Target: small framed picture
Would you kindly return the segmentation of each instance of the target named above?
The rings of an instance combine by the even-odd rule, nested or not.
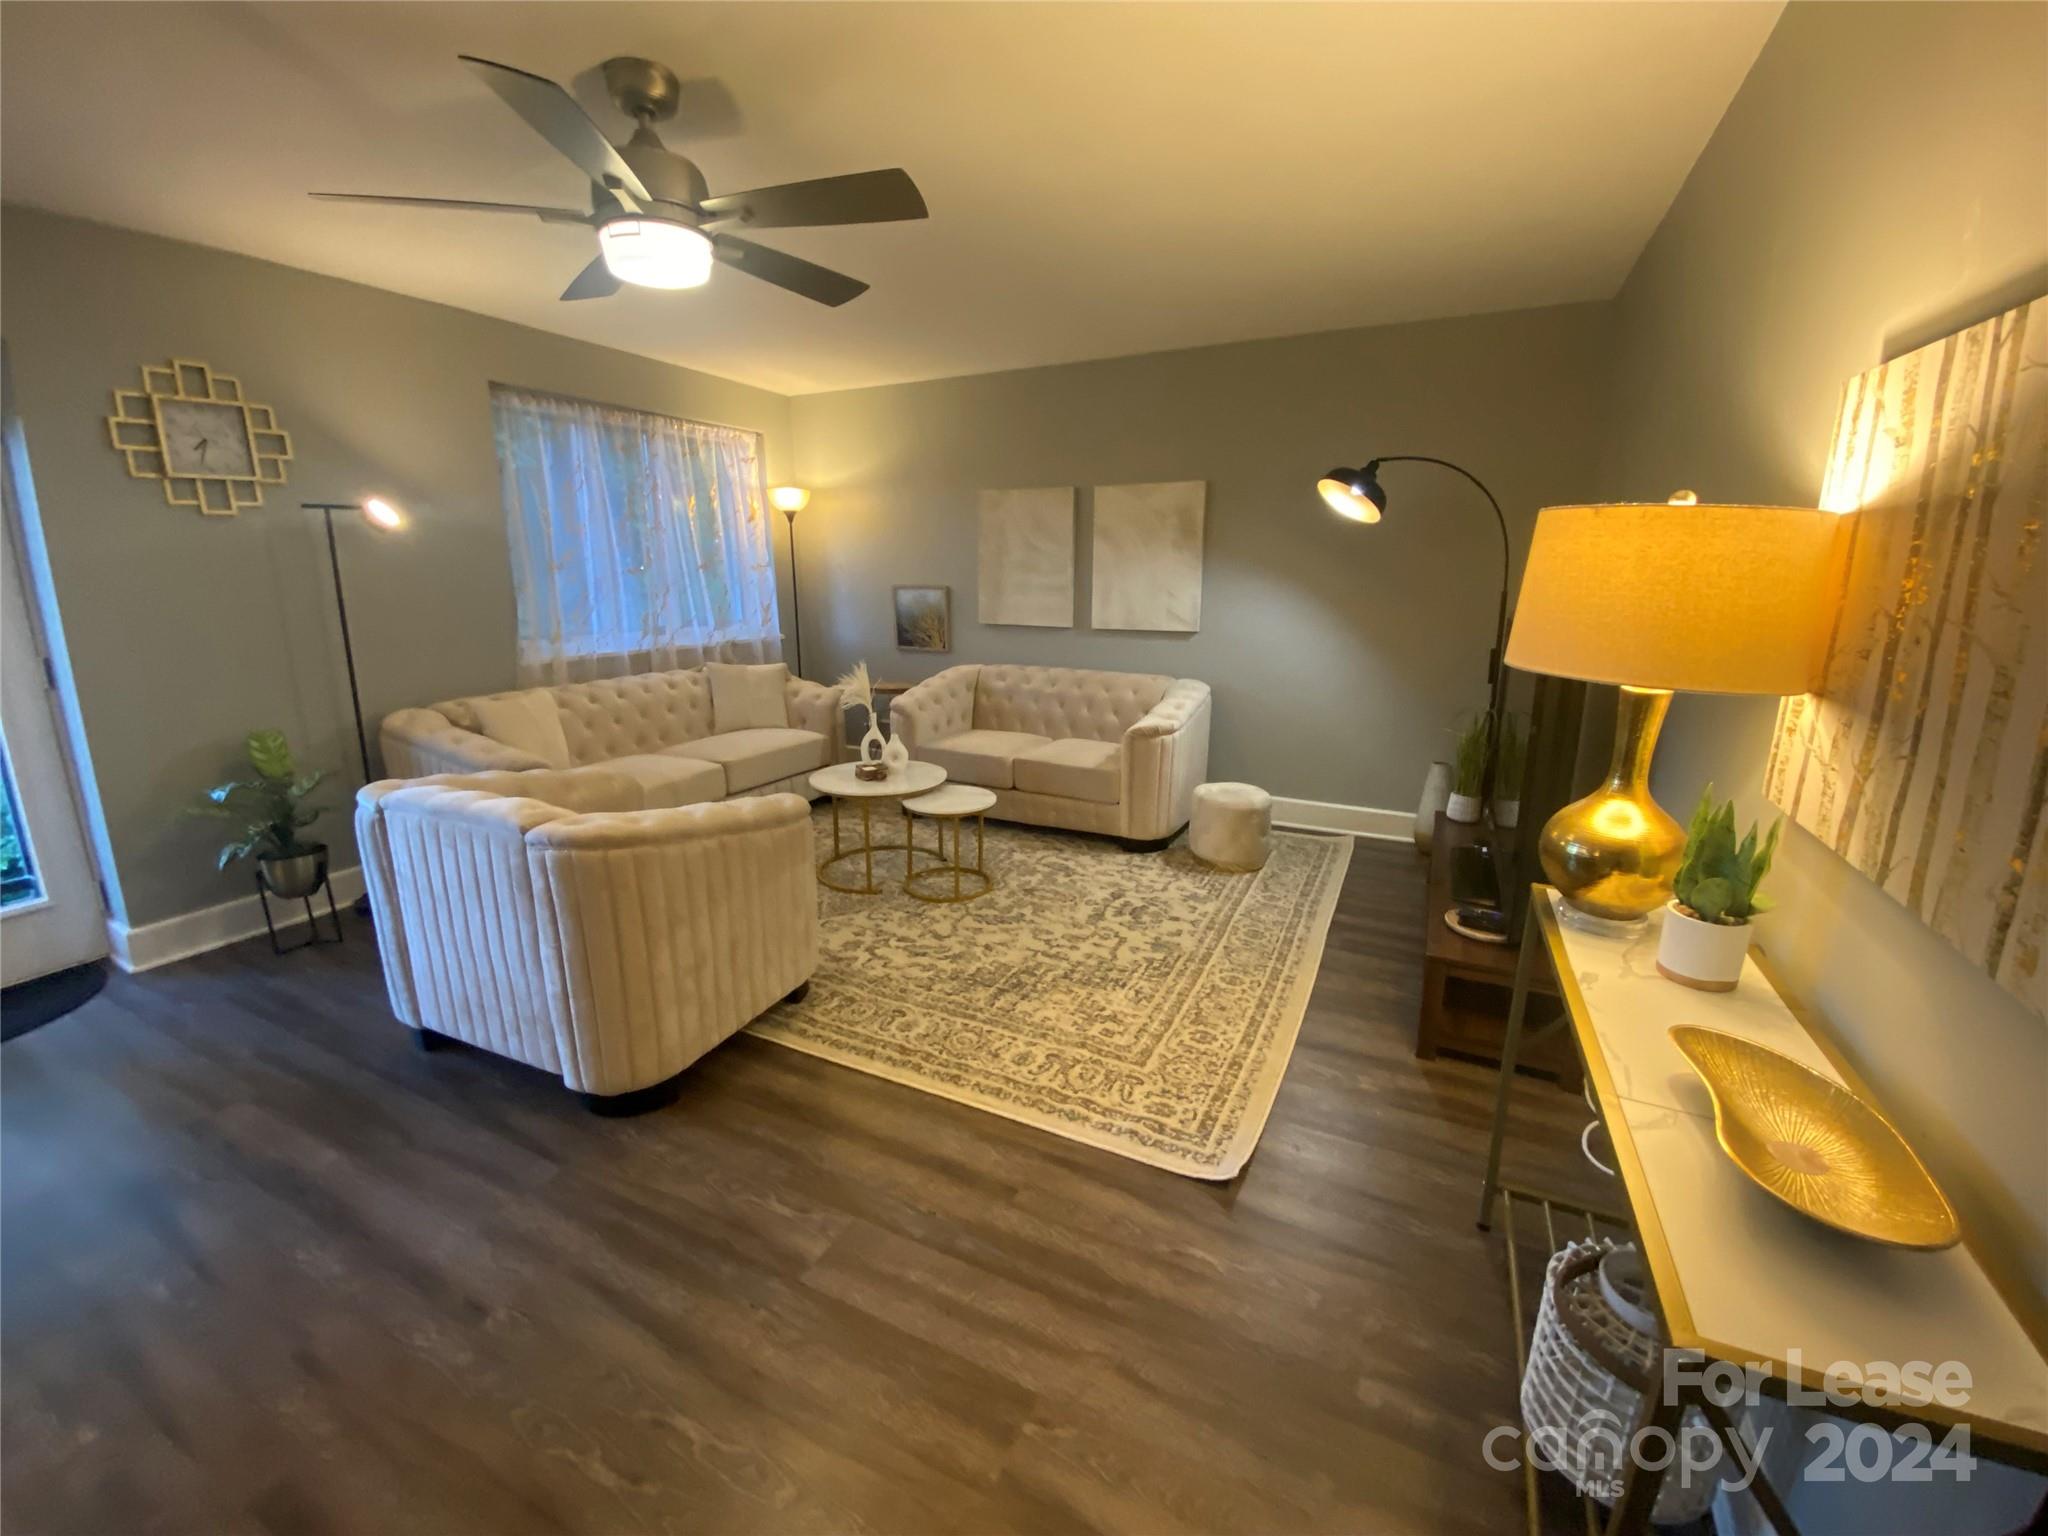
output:
[[[948,652],[950,648],[950,588],[945,586],[921,586],[900,585],[893,587],[896,639],[898,649],[928,652]]]

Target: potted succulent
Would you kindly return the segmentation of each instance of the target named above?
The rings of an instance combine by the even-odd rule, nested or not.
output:
[[[1453,732],[1455,740],[1450,790],[1445,809],[1449,821],[1466,824],[1475,823],[1480,819],[1482,808],[1481,798],[1491,735],[1489,714],[1479,711],[1468,717],[1463,725]]]
[[[1682,861],[1674,881],[1674,898],[1666,905],[1656,968],[1669,980],[1705,991],[1731,991],[1737,986],[1748,947],[1751,921],[1769,906],[1758,890],[1771,866],[1782,827],[1782,816],[1760,842],[1756,825],[1737,843],[1733,800],[1717,805],[1710,783],[1693,815]]]
[[[1515,712],[1503,715],[1500,728],[1495,771],[1495,793],[1493,803],[1494,825],[1504,830],[1516,828],[1519,818],[1519,797],[1526,763],[1527,735],[1522,716]]]
[[[260,879],[272,895],[288,899],[306,898],[319,888],[326,874],[327,850],[325,844],[303,838],[300,834],[324,813],[324,808],[306,805],[305,799],[325,779],[325,771],[300,774],[283,732],[259,729],[246,737],[245,752],[256,777],[226,781],[209,789],[191,814],[234,823],[239,829],[219,851],[217,867],[223,870],[239,859],[255,858]]]

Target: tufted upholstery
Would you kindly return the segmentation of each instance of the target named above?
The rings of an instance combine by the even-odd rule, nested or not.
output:
[[[1159,701],[1173,681],[1165,676],[1023,666],[983,666],[976,684],[975,724],[978,728],[1024,732],[1052,739],[1074,738],[1115,742]]]
[[[1191,819],[1194,788],[1206,776],[1212,692],[1204,682],[1153,675],[1011,665],[964,665],[946,669],[897,697],[890,706],[891,727],[916,757],[944,765],[950,775],[997,790],[999,818],[1151,841],[1173,835]]]
[[[727,744],[697,755],[720,766],[718,788],[706,794],[701,770],[661,772],[644,761],[694,743],[718,741],[706,672],[699,667],[560,686],[547,690],[556,703],[574,767],[632,761],[637,778],[666,785],[665,796],[648,804],[679,804],[740,794],[791,790],[808,795],[807,774],[838,759],[840,695],[838,690],[789,676],[783,686],[787,729],[756,735],[754,756]],[[547,767],[540,758],[482,734],[475,698],[462,698],[386,716],[379,739],[387,772],[403,777],[488,770],[526,771]],[[799,731],[811,737],[805,750],[791,752],[788,738]]]
[[[444,1034],[559,1075],[569,1087],[602,1097],[624,1093],[670,1078],[808,979],[818,960],[816,898],[808,804],[782,793],[723,803],[641,810],[642,786],[605,768],[548,773],[500,773],[372,783],[357,796],[357,827],[392,1008],[404,1024]],[[560,805],[515,791],[542,788]]]

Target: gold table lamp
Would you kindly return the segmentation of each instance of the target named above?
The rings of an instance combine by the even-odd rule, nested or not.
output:
[[[1686,832],[1650,795],[1648,771],[1673,690],[1778,696],[1807,692],[1818,684],[1827,619],[1839,597],[1838,541],[1844,518],[1810,508],[1699,504],[1689,491],[1663,502],[1550,507],[1539,513],[1505,657],[1517,669],[1621,687],[1613,758],[1604,784],[1550,817],[1539,838],[1539,858],[1546,876],[1577,912],[1613,922],[1638,922],[1669,899]]]

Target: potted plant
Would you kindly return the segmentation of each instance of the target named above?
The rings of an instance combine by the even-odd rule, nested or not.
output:
[[[246,737],[246,754],[256,777],[226,781],[208,790],[193,814],[237,824],[239,830],[219,851],[217,867],[223,870],[239,859],[254,857],[261,881],[271,894],[286,899],[306,898],[319,888],[326,874],[327,850],[325,844],[301,838],[301,831],[321,817],[325,808],[306,805],[306,797],[325,779],[325,770],[300,774],[283,732],[259,729]]]
[[[1519,818],[1519,798],[1526,761],[1527,741],[1526,727],[1520,714],[1506,713],[1501,720],[1495,774],[1494,823],[1500,829],[1514,829]]]
[[[1491,734],[1489,714],[1480,712],[1467,717],[1466,722],[1453,732],[1455,740],[1450,791],[1446,805],[1446,816],[1453,822],[1469,824],[1479,821],[1482,809],[1481,798]]]
[[[1738,845],[1733,800],[1716,806],[1712,784],[1708,785],[1692,818],[1682,862],[1675,878],[1673,899],[1666,906],[1656,968],[1667,979],[1705,991],[1732,991],[1737,985],[1748,946],[1750,923],[1769,906],[1758,890],[1771,866],[1783,823],[1781,816],[1760,843],[1755,823]]]

